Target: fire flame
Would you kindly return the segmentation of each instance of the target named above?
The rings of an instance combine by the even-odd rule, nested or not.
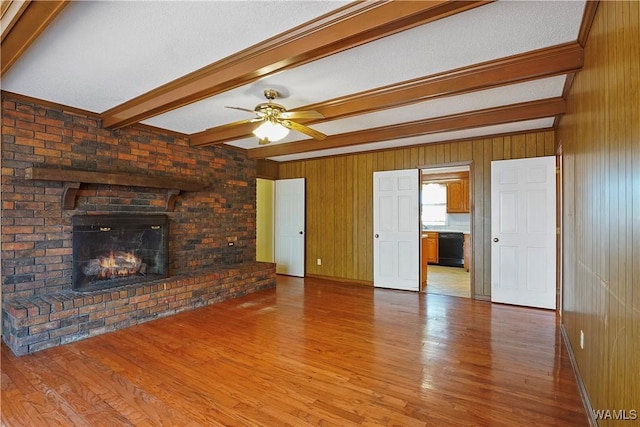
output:
[[[120,277],[133,275],[137,274],[142,263],[140,259],[130,252],[118,252],[114,254],[112,249],[108,257],[100,257],[98,258],[100,269],[98,276],[102,278]]]

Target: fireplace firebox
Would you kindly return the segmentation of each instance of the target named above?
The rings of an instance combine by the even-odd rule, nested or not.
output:
[[[74,291],[86,292],[154,280],[167,277],[168,271],[168,218],[163,215],[135,216],[123,216],[119,215],[101,216],[84,215],[72,217],[72,260],[73,264],[72,277],[72,287]]]

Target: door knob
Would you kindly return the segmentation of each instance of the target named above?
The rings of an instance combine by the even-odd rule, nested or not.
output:
[[[494,238],[493,241],[495,242],[499,242],[499,239],[498,238]]]
[[[299,231],[299,234],[302,235],[303,233],[303,231]]]
[[[379,234],[375,234],[374,236],[375,238],[379,238]]]

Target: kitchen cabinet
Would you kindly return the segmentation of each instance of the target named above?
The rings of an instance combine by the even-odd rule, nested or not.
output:
[[[438,252],[438,232],[425,232],[426,238],[425,246],[426,248],[426,258],[427,262],[433,264],[437,264],[439,255]]]
[[[463,178],[447,182],[447,213],[470,213],[470,201],[469,178]]]

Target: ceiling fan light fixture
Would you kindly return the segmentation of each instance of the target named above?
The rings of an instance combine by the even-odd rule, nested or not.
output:
[[[267,139],[272,142],[278,141],[282,139],[288,135],[289,129],[278,123],[269,120],[265,120],[260,126],[253,131],[253,134],[261,140]]]
[[[273,100],[278,96],[278,92],[271,89],[266,89],[264,94],[268,102],[259,104],[252,110],[239,107],[225,107],[256,114],[255,118],[232,123],[223,126],[230,127],[246,124],[262,122],[258,127],[253,130],[253,134],[259,139],[259,144],[263,145],[273,142],[279,141],[286,137],[291,129],[311,137],[317,140],[324,140],[328,136],[303,124],[296,122],[295,119],[306,119],[311,120],[324,118],[323,114],[317,111],[310,110],[306,111],[295,110],[290,112],[282,105],[274,103]]]

